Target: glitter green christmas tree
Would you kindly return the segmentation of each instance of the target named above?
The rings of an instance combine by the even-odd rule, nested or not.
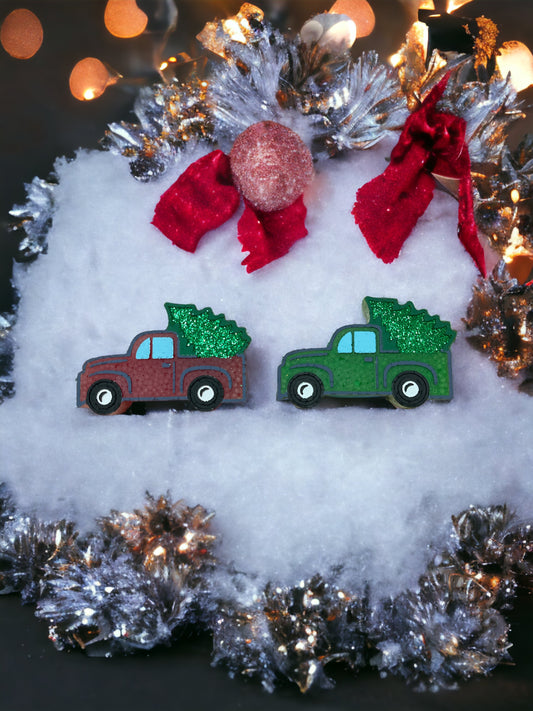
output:
[[[363,301],[363,310],[368,322],[383,327],[384,347],[388,349],[403,352],[431,353],[448,350],[455,339],[456,333],[451,327],[449,322],[441,320],[439,316],[430,314],[424,309],[418,311],[410,301],[401,305],[396,299],[386,298],[365,297]]]
[[[227,320],[223,314],[215,315],[211,308],[198,309],[194,304],[182,304],[164,303],[169,319],[167,330],[175,332],[180,338],[180,354],[198,357],[215,357],[228,358],[243,353],[251,342],[251,338],[243,327],[239,327],[235,322]]]

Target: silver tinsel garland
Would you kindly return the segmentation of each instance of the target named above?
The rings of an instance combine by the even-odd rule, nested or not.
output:
[[[517,279],[511,278],[505,262],[501,260],[487,279],[479,279],[473,288],[473,295],[464,320],[467,329],[470,333],[469,341],[478,349],[496,362],[499,375],[509,377],[526,376],[526,385],[533,369],[533,282],[520,284]]]
[[[55,197],[54,192],[58,182],[56,175],[52,174],[45,180],[35,177],[31,183],[25,185],[27,199],[24,205],[16,205],[11,209],[10,214],[15,220],[11,226],[10,231],[18,237],[18,258],[22,261],[31,260],[47,250],[46,236],[52,224],[52,220],[55,207]]]
[[[70,522],[44,522],[18,511],[4,484],[0,486],[0,593],[20,592],[23,602],[36,604],[36,616],[48,623],[50,639],[59,650],[78,646],[92,655],[126,654],[173,642],[181,629],[193,623],[213,634],[213,663],[225,665],[232,676],[256,677],[269,692],[282,680],[293,682],[304,692],[333,685],[326,670],[335,661],[355,671],[369,665],[383,673],[397,674],[418,689],[453,688],[459,681],[490,673],[499,663],[509,661],[509,627],[503,612],[511,606],[519,584],[532,586],[533,527],[517,522],[506,506],[471,508],[452,518],[453,533],[445,550],[436,555],[414,590],[405,591],[392,598],[380,598],[378,590],[346,585],[346,571],[332,569],[327,579],[319,574],[290,586],[271,583],[261,588],[251,576],[234,571],[213,556],[215,540],[210,515],[201,507],[190,508],[180,501],[173,503],[168,494],[156,500],[148,494],[144,508],[130,513],[113,511],[100,521],[96,532],[81,537]]]
[[[10,214],[14,219],[8,228],[17,241],[17,261],[31,261],[47,250],[47,236],[52,224],[55,207],[55,189],[58,184],[56,176],[52,173],[46,180],[35,177],[31,183],[25,185],[27,199],[23,205],[16,205],[11,209]],[[14,382],[7,376],[11,369],[13,346],[10,336],[10,331],[16,319],[16,311],[19,295],[15,293],[15,302],[12,310],[8,313],[0,313],[0,405],[6,397],[11,397],[14,393]]]
[[[354,670],[366,666],[368,639],[368,597],[365,589],[360,595],[349,592],[337,583],[340,571],[332,571],[327,580],[318,575],[289,587],[270,583],[263,589],[254,588],[251,581],[237,580],[234,588],[244,585],[246,593],[236,596],[232,590],[231,598],[219,600],[209,626],[213,636],[213,658],[215,664],[224,663],[232,676],[257,677],[268,691],[273,691],[276,681],[284,679],[295,683],[303,693],[314,687],[329,688],[334,684],[326,673],[326,666],[332,662],[342,663]]]
[[[116,653],[127,653],[150,648],[170,640],[172,631],[168,623],[166,605],[155,583],[143,569],[135,566],[132,556],[126,553],[115,556],[103,556],[95,560],[90,553],[76,564],[66,563],[61,567],[49,565],[43,578],[41,595],[37,605],[36,616],[49,624],[49,637],[59,651],[72,646],[82,648],[91,656],[110,656]]]
[[[0,315],[0,405],[6,397],[11,397],[14,393],[14,383],[9,376],[12,367],[13,351],[13,346],[10,334],[11,327],[15,320],[15,314],[14,311],[8,314]]]

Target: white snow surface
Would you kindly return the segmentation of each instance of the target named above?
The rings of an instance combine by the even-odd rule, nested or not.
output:
[[[470,505],[510,504],[521,518],[531,520],[533,512],[531,421],[533,400],[496,375],[495,366],[466,343],[462,322],[477,270],[457,239],[457,202],[438,192],[396,261],[389,266],[374,257],[350,215],[357,187],[384,170],[390,145],[318,165],[316,178],[306,193],[308,236],[295,245],[288,256],[251,275],[240,265],[243,255],[236,235],[238,215],[203,238],[195,255],[180,251],[150,224],[158,197],[199,153],[186,155],[158,182],[143,185],[130,177],[127,160],[108,153],[81,151],[73,162],[59,161],[58,208],[49,237],[49,251],[30,267],[17,266],[15,280],[23,296],[14,333],[18,346],[15,364],[16,396],[0,407],[0,460],[3,479],[12,487],[21,507],[45,517],[71,517],[85,528],[111,508],[130,510],[143,505],[145,491],[166,493],[217,512],[212,526],[220,541],[217,556],[262,579],[289,583],[344,562],[354,583],[369,581],[390,593],[414,584],[436,547],[447,544],[451,517]],[[360,303],[365,295],[395,297],[449,320],[459,332],[453,352],[454,398],[450,403],[430,402],[415,410],[396,410],[371,401],[327,402],[308,412],[276,400],[276,369],[283,355],[292,349],[325,346],[337,326],[364,322]],[[137,332],[167,327],[164,301],[207,306],[246,327],[253,340],[247,352],[249,398],[246,405],[224,406],[209,414],[177,407],[149,407],[146,415],[102,417],[76,407],[76,376],[86,358],[124,352]]]

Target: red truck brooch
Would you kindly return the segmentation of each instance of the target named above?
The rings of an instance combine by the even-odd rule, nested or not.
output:
[[[169,322],[166,330],[141,333],[134,338],[125,354],[103,356],[87,360],[77,378],[77,406],[90,408],[94,412],[101,415],[124,413],[135,401],[187,401],[196,409],[206,411],[213,410],[223,402],[242,403],[246,400],[245,352],[251,340],[245,329],[226,319],[224,315],[215,315],[210,308],[198,309],[193,305],[165,303]]]

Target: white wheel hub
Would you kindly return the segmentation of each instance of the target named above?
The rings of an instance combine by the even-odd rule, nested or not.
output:
[[[411,399],[415,398],[420,392],[420,387],[418,383],[412,380],[406,380],[402,385],[401,390],[403,395],[408,398]]]
[[[197,395],[199,400],[204,403],[208,403],[212,401],[216,396],[214,388],[210,385],[205,384],[201,386],[198,390]]]
[[[314,388],[313,384],[308,381],[305,381],[298,384],[297,389],[297,393],[299,397],[303,400],[308,400],[312,398],[315,392],[315,388]]]
[[[111,390],[107,388],[102,388],[97,392],[96,399],[97,402],[100,406],[105,407],[110,405],[113,399],[113,394]]]

